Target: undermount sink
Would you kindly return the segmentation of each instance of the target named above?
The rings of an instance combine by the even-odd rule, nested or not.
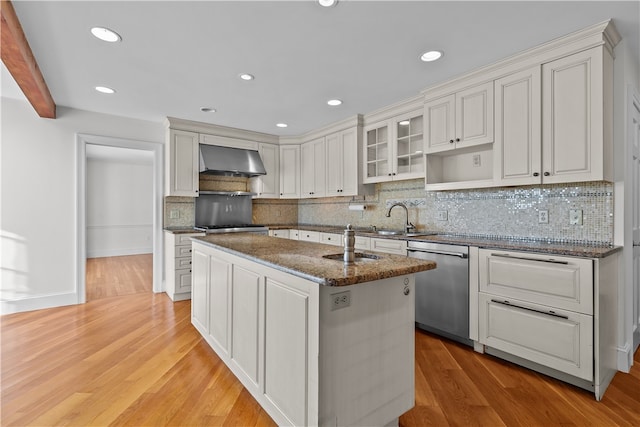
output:
[[[369,254],[356,252],[354,259],[355,262],[361,262],[374,261],[380,259],[381,257],[377,255],[373,254]],[[324,255],[323,258],[340,261],[344,261],[344,256],[343,252],[338,254]]]
[[[384,230],[376,230],[376,233],[380,235],[402,235],[406,234],[402,231],[400,230],[386,230],[382,229]]]

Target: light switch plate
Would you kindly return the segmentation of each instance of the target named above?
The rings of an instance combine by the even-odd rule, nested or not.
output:
[[[580,209],[570,209],[569,214],[569,221],[570,225],[582,225],[583,223],[583,211]]]

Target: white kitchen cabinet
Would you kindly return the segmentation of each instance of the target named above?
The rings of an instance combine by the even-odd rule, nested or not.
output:
[[[255,198],[279,198],[280,194],[279,187],[280,183],[280,179],[279,160],[280,162],[279,146],[274,144],[260,143],[258,151],[265,167],[267,174],[252,178],[249,180],[251,191],[256,194]]]
[[[321,233],[317,231],[303,230],[302,228],[299,232],[298,236],[298,240],[302,241],[313,242],[319,243],[321,240]]]
[[[290,238],[290,231],[292,230],[284,229],[274,229],[268,231],[269,236],[283,238]]]
[[[594,259],[491,249],[479,249],[477,271],[478,311],[478,339],[487,352],[593,391],[599,401],[617,369],[616,335],[617,268],[617,255]]]
[[[299,240],[299,238],[300,230],[296,229],[290,229],[289,232],[289,239],[292,240]]]
[[[493,121],[494,104],[493,81],[462,90],[447,96],[425,102],[424,113],[426,144],[426,153],[432,153],[469,147],[493,142],[494,120]]]
[[[560,183],[602,180],[613,180],[612,164],[613,147],[612,140],[612,89],[613,61],[608,50],[602,47],[597,47],[562,58],[542,65],[543,130],[542,135],[542,183]]]
[[[414,298],[415,282],[411,275],[340,287],[325,286],[202,244],[194,243],[194,300],[192,304],[192,323],[208,344],[278,425],[387,425],[414,405]],[[346,291],[351,295],[350,307],[332,310],[333,295]]]
[[[361,144],[361,138],[360,127],[355,127],[326,136],[327,162],[327,181],[326,196],[353,196],[361,194],[361,181],[359,152]]]
[[[371,250],[371,238],[363,236],[360,236],[356,235],[355,238],[355,243],[354,248],[358,250]]]
[[[324,197],[326,193],[326,151],[325,138],[323,137],[302,144],[300,148],[301,163],[300,180],[301,191],[300,198],[311,198]]]
[[[328,244],[336,246],[344,246],[343,241],[343,235],[338,233],[329,233],[323,232],[321,233],[320,234],[320,241],[321,243]]]
[[[167,129],[167,138],[166,149],[165,196],[174,196],[197,197],[199,192],[199,136],[197,133],[171,129]]]
[[[400,115],[388,120],[367,126],[364,130],[365,142],[363,147],[364,171],[364,183],[371,183],[419,178],[424,176],[424,153],[423,120],[422,111],[415,111],[407,114]]]
[[[407,241],[403,240],[390,239],[384,238],[370,238],[370,250],[392,254],[407,256]]]
[[[300,188],[300,145],[282,145],[279,147],[280,161],[280,199],[300,198],[301,191]]]
[[[192,268],[191,237],[204,235],[204,233],[175,234],[166,230],[164,233],[165,241],[165,287],[167,295],[174,301],[189,299],[191,298],[191,276]]]
[[[506,76],[494,82],[495,92],[495,114],[494,175],[496,185],[527,185],[538,184],[542,182],[541,170],[542,166],[541,112],[541,66],[535,66],[529,69]]]

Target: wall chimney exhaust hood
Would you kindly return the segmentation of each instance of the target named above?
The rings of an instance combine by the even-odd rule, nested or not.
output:
[[[252,150],[203,144],[200,144],[200,173],[216,175],[233,176],[252,177],[262,175],[266,175],[266,171],[258,151]]]

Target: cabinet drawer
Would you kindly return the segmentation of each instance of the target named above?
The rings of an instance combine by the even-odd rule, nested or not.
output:
[[[511,299],[480,293],[479,298],[479,341],[483,344],[589,381],[593,379],[593,317],[569,311],[559,310]]]
[[[406,256],[407,252],[407,245],[406,241],[401,240],[387,239],[371,238],[371,250],[393,254],[402,255]]]
[[[371,250],[371,239],[368,237],[359,236],[355,236],[355,249],[364,250]]]
[[[299,230],[295,229],[291,229],[290,231],[289,229],[289,239],[294,240],[299,240]]]
[[[190,268],[186,269],[177,269],[175,272],[175,293],[191,292],[191,278],[192,274]]]
[[[313,231],[299,230],[299,240],[303,241],[316,242],[320,242],[320,232]]]
[[[273,237],[285,238],[289,238],[290,230],[286,229],[279,229],[277,230],[271,230],[269,231],[269,235]]]
[[[479,279],[480,291],[548,306],[589,314],[593,314],[593,271],[592,260],[575,258],[515,252],[481,249],[479,253]]]
[[[175,256],[178,257],[191,257],[192,249],[191,245],[187,246],[176,246],[175,249]]]
[[[175,241],[176,246],[180,245],[184,245],[191,246],[191,238],[197,236],[203,236],[206,234],[202,233],[198,233],[194,234],[180,234],[176,235],[176,243]]]
[[[333,233],[321,233],[321,242],[327,244],[338,246],[343,246],[343,237],[341,234]]]
[[[184,257],[180,258],[176,258],[176,269],[190,269],[192,265],[192,257]]]

